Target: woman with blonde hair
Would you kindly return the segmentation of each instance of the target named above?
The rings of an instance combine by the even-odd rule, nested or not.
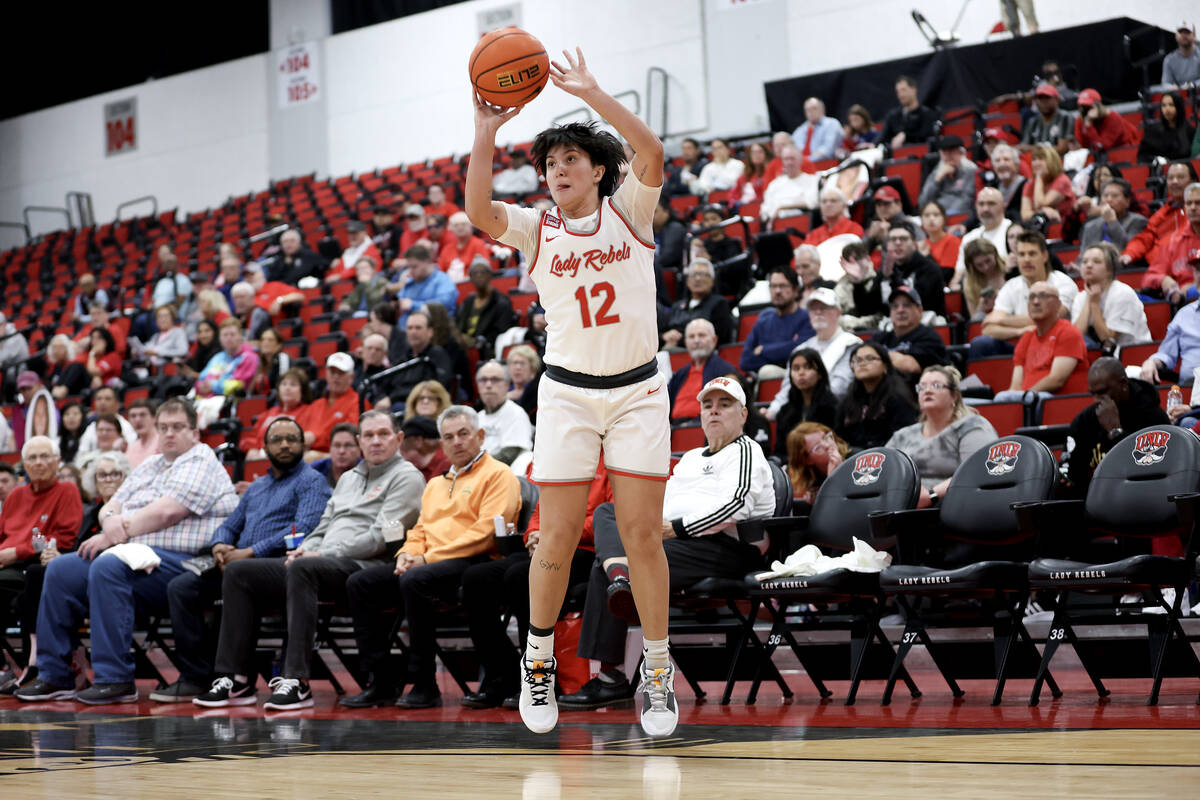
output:
[[[1031,155],[1032,180],[1026,181],[1022,190],[1021,220],[1027,222],[1040,212],[1052,222],[1063,222],[1074,209],[1075,198],[1071,180],[1064,173],[1061,157],[1053,147],[1043,144],[1032,147]]]
[[[827,426],[816,422],[802,422],[794,427],[786,436],[788,461],[787,469],[793,488],[794,497],[812,505],[822,483],[844,460],[850,453],[850,446]]]
[[[507,397],[521,407],[533,421],[537,404],[537,396],[541,373],[542,362],[537,352],[532,346],[523,344],[509,350],[505,360],[510,375],[511,383]]]
[[[50,388],[55,399],[62,399],[71,393],[70,387],[64,382],[68,366],[76,359],[76,351],[75,344],[66,334],[57,334],[50,339],[46,349],[46,369],[43,375],[43,383]]]
[[[436,420],[444,410],[452,404],[451,399],[448,392],[442,384],[434,380],[428,380],[419,383],[411,390],[406,400],[404,417],[405,421],[415,416],[425,416]]]
[[[916,386],[920,416],[915,424],[896,430],[886,445],[904,452],[912,458],[921,476],[923,506],[935,502],[945,491],[955,470],[972,453],[997,439],[997,432],[989,421],[964,404],[959,386],[962,377],[955,367],[937,365],[926,368]]]
[[[993,310],[995,298],[1006,281],[1005,261],[1001,257],[997,248],[989,241],[980,237],[969,241],[963,248],[964,276],[962,287],[971,322],[981,320]]]

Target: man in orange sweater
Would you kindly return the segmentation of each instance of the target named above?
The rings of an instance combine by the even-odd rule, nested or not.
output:
[[[437,422],[443,446],[452,468],[429,482],[422,497],[420,515],[398,553],[395,564],[361,570],[346,585],[362,666],[372,676],[366,689],[358,695],[339,701],[347,707],[366,707],[390,703],[396,696],[398,684],[412,684],[412,688],[395,704],[404,708],[427,708],[441,704],[434,662],[436,636],[434,605],[435,599],[454,600],[467,567],[489,561],[495,554],[495,516],[515,523],[520,506],[520,483],[512,471],[483,450],[484,434],[476,411],[457,404],[444,411]],[[394,617],[384,609],[401,609],[408,621],[409,641],[407,673],[399,682],[387,671]]]

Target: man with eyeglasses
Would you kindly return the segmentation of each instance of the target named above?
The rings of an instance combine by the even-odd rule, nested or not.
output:
[[[1030,287],[1028,300],[1029,314],[1034,326],[1022,335],[1014,352],[1012,377],[1009,389],[998,393],[993,400],[997,402],[1021,402],[1029,391],[1044,399],[1059,391],[1074,377],[1081,385],[1086,379],[1088,364],[1085,344],[1082,334],[1069,320],[1061,317],[1062,303],[1058,289],[1050,282],[1040,281]]]
[[[167,584],[186,569],[181,562],[207,549],[215,532],[239,503],[232,482],[210,447],[199,441],[196,411],[185,399],[171,398],[160,405],[155,416],[161,452],[146,459],[126,480],[99,512],[101,532],[85,541],[76,553],[58,556],[47,567],[37,626],[39,680],[14,693],[22,702],[73,699],[92,705],[137,701],[138,691],[134,682],[135,664],[130,645],[137,613],[167,608]],[[71,664],[82,619],[89,618],[95,685],[77,694]],[[138,553],[105,554],[110,547],[129,541],[147,546],[159,564],[137,562]]]
[[[482,408],[480,415],[480,426],[485,433],[483,448],[494,456],[504,447],[518,447],[525,450],[532,450],[533,430],[529,417],[519,405],[507,397],[510,380],[507,368],[498,361],[492,360],[479,365],[476,374],[476,385]]]
[[[264,710],[293,710],[314,705],[309,683],[317,627],[319,598],[341,596],[349,577],[362,569],[385,561],[387,543],[401,541],[416,521],[425,484],[419,472],[398,453],[402,438],[398,419],[375,409],[361,415],[359,440],[364,460],[341,477],[315,527],[308,531],[300,545],[284,558],[229,559],[230,551],[225,551],[225,573],[222,583],[223,610],[215,666],[218,676],[208,691],[192,699],[195,705],[212,708],[256,703],[254,656],[258,621],[267,612],[286,608],[287,642],[281,674],[268,683],[273,694],[264,705]]]
[[[68,550],[73,546],[82,518],[82,507],[79,492],[74,483],[57,481],[60,459],[58,442],[45,436],[34,436],[25,442],[21,452],[28,483],[14,487],[7,496],[0,511],[0,631],[6,630],[10,622],[14,601],[24,593],[26,582],[25,569],[39,562],[39,550],[53,538],[61,550]],[[6,669],[0,672],[0,687],[15,680],[15,676]],[[28,638],[35,631],[22,629],[22,634],[28,646]]]
[[[941,337],[930,327],[921,323],[923,311],[921,295],[913,288],[906,285],[900,285],[893,290],[889,303],[891,330],[883,331],[874,335],[873,340],[887,348],[892,365],[895,369],[914,382],[927,367],[947,363],[947,349]]]
[[[228,564],[245,559],[281,557],[285,551],[284,536],[294,531],[304,533],[315,528],[331,495],[330,488],[322,476],[303,462],[304,432],[299,422],[288,416],[278,416],[268,426],[264,435],[265,452],[271,464],[270,470],[250,484],[233,513],[213,535],[211,545],[214,567],[200,573],[186,571],[172,579],[166,588],[176,648],[175,662],[180,674],[176,682],[151,694],[149,699],[164,703],[186,702],[206,691],[214,679],[215,638],[205,623],[205,613],[221,595],[222,580]]]
[[[915,288],[924,301],[924,308],[943,318],[947,316],[944,297],[945,286],[940,265],[917,250],[916,227],[906,220],[893,218],[886,235],[886,250],[881,271],[881,279],[871,283],[865,282],[855,283],[853,289],[854,305],[860,314],[880,313],[884,310],[892,292],[904,285]]]

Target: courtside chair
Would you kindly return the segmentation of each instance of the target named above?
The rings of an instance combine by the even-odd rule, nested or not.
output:
[[[1039,502],[1051,499],[1058,476],[1054,456],[1042,442],[1023,436],[1009,436],[979,449],[958,466],[939,508],[877,512],[870,516],[875,538],[895,538],[898,561],[880,573],[881,590],[895,597],[907,621],[881,704],[888,705],[904,660],[915,643],[923,644],[956,698],[963,694],[953,676],[953,665],[930,639],[927,628],[992,627],[996,684],[991,705],[1000,703],[1015,642],[1019,641],[1026,659],[1036,665],[1041,657],[1022,621],[1028,597],[1028,562],[1032,554],[1033,535],[1020,529],[1011,507],[1016,502]],[[962,606],[946,608],[945,601],[974,600],[981,605],[978,613],[965,615]],[[1056,698],[1060,693],[1052,678],[1047,679]]]
[[[787,642],[824,700],[832,695],[812,667],[808,652],[795,638],[795,631],[850,631],[850,687],[844,704],[854,704],[868,654],[874,641],[894,660],[895,651],[879,626],[885,602],[878,573],[836,569],[808,577],[784,577],[759,582],[752,574],[745,579],[750,597],[762,601],[774,619],[759,666],[764,668],[778,645]],[[875,540],[868,517],[872,512],[914,509],[918,503],[920,488],[919,475],[911,458],[897,449],[872,448],[846,459],[824,482],[809,515],[768,521],[765,526],[772,539],[772,550],[780,560],[803,545],[814,544],[826,554],[852,552],[854,536],[878,550],[890,547],[892,542]],[[899,672],[914,698],[921,694],[903,666]],[[757,676],[751,694],[757,689]]]
[[[1182,605],[1194,575],[1200,540],[1195,531],[1200,501],[1200,439],[1190,431],[1169,425],[1147,427],[1117,443],[1097,466],[1085,500],[1054,501],[1015,504],[1020,527],[1036,538],[1036,558],[1029,566],[1030,590],[1055,593],[1055,611],[1029,703],[1036,706],[1049,665],[1061,643],[1070,641],[1101,698],[1108,695],[1095,661],[1076,634],[1076,625],[1146,625],[1152,683],[1147,705],[1157,704],[1167,654],[1172,639],[1180,643],[1173,652],[1200,678],[1200,663],[1180,623]],[[1074,600],[1087,595],[1113,599],[1112,606],[1071,608]],[[1183,557],[1146,552],[1153,549],[1178,549],[1176,538],[1182,545]],[[1142,599],[1126,603],[1119,598],[1140,593]],[[1164,589],[1174,589],[1173,602],[1164,598]],[[1160,609],[1162,613],[1145,614],[1145,606]],[[1115,550],[1102,549],[1105,541],[1115,542]],[[1121,558],[1100,560],[1115,554]]]

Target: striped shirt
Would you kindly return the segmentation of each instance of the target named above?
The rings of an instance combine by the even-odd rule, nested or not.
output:
[[[743,434],[714,454],[705,447],[693,449],[683,455],[666,484],[663,511],[664,518],[671,521],[678,535],[689,537],[724,532],[736,538],[736,524],[744,520],[773,516],[775,509],[775,494],[771,471],[760,446]]]
[[[216,530],[237,507],[238,498],[229,476],[209,446],[199,442],[172,462],[167,462],[162,454],[152,455],[140,464],[124,482],[111,501],[121,506],[123,516],[128,517],[163,497],[168,497],[186,508],[191,513],[177,524],[135,538],[138,543],[174,552],[197,554],[207,549]]]
[[[315,528],[323,513],[331,495],[331,489],[324,475],[302,463],[279,477],[273,469],[256,479],[245,492],[233,513],[217,530],[212,539],[211,545],[222,543],[241,548],[250,547],[257,558],[282,555],[285,549],[284,535],[293,531],[307,534]]]

